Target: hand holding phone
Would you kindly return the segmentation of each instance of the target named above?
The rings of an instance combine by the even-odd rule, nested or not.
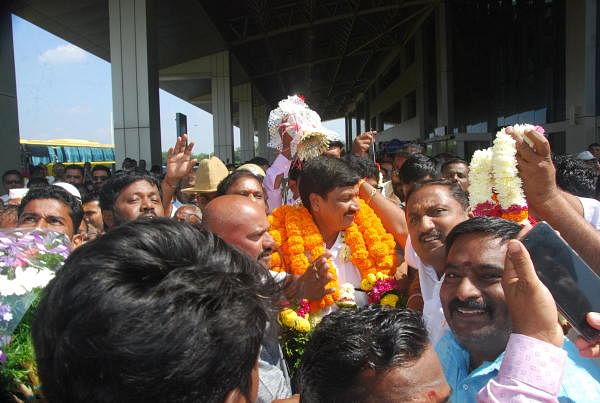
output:
[[[561,313],[573,327],[588,341],[600,338],[600,331],[590,326],[586,320],[587,312],[600,312],[600,278],[553,229],[550,225],[542,221],[523,237],[522,242],[529,252],[538,276],[542,282],[550,291]]]

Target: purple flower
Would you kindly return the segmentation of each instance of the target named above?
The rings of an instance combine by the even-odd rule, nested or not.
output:
[[[0,364],[4,364],[7,360],[7,357],[5,353],[1,350],[0,351]]]

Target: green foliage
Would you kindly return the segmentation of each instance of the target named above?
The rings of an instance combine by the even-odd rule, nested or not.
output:
[[[293,378],[300,365],[302,357],[305,351],[305,349],[310,339],[312,332],[305,333],[297,331],[296,330],[283,327],[279,339],[283,354],[288,366],[290,373],[290,377]]]
[[[37,369],[35,361],[35,355],[31,333],[31,324],[34,316],[34,312],[39,300],[39,296],[28,310],[15,330],[8,345],[2,348],[8,358],[4,364],[0,365],[0,372],[3,378],[9,380],[11,384],[11,389],[15,389],[18,383],[25,385],[34,390],[38,389],[39,385],[37,379]]]

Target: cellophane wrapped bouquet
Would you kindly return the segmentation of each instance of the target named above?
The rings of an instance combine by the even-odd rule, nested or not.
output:
[[[40,387],[37,372],[31,334],[31,324],[42,289],[54,278],[56,272],[70,253],[70,242],[64,234],[36,229],[27,230],[21,229],[0,229],[0,375],[10,392],[22,390],[23,385],[38,395]]]

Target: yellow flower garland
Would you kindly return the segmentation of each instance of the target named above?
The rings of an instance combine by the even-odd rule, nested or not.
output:
[[[296,275],[303,275],[310,265],[310,262],[315,260],[325,252],[325,246],[324,241],[308,210],[302,206],[296,206],[284,205],[273,211],[269,218],[271,226],[269,231],[279,248],[279,252],[273,253],[271,261],[271,270],[280,272],[284,271]],[[354,221],[344,232],[344,241],[351,251],[350,260],[358,269],[362,279],[366,279],[368,275],[393,276],[396,268],[395,240],[384,228],[379,218],[375,213],[364,201],[360,199],[360,208],[355,216]],[[335,293],[325,296],[321,301],[310,301],[311,312],[317,311],[333,304],[339,297],[339,286],[335,269],[332,262],[328,260],[329,270],[333,280],[325,287],[335,289]]]

